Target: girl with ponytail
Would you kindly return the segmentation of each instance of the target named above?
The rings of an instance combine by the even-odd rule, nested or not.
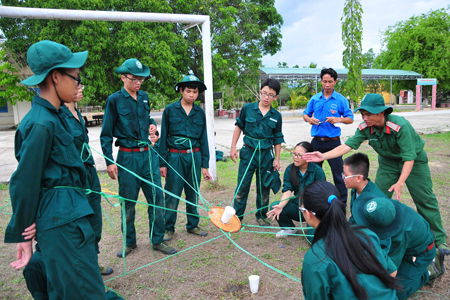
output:
[[[347,300],[354,299],[397,299],[395,290],[401,289],[396,279],[390,275],[386,269],[389,258],[385,255],[380,246],[380,241],[376,234],[366,228],[349,224],[346,219],[346,211],[345,204],[337,199],[341,198],[336,187],[331,183],[324,181],[318,181],[310,184],[303,190],[301,210],[307,223],[316,229],[311,248],[304,257],[302,276],[303,290],[305,299],[343,299]]]

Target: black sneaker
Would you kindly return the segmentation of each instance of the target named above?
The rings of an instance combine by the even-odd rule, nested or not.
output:
[[[130,246],[126,246],[125,251],[125,255],[123,256],[126,256],[132,252],[133,250],[137,248],[137,244]],[[122,249],[117,253],[117,257],[121,258],[123,257],[122,253]]]
[[[99,266],[100,271],[101,275],[105,276],[109,275],[113,273],[113,269],[109,267]]]

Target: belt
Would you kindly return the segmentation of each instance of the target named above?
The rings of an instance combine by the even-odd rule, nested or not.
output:
[[[94,166],[94,164],[92,164],[84,162],[84,166],[86,167],[90,166]]]
[[[327,137],[319,137],[315,136],[314,139],[319,140],[323,142],[326,141],[338,140],[341,138],[339,137],[335,137],[331,138]]]
[[[138,148],[133,148],[119,147],[119,150],[125,152],[141,152],[148,151],[148,146],[144,147]]]
[[[185,154],[188,153],[192,153],[199,152],[200,150],[199,148],[195,148],[191,150],[191,149],[182,150],[174,149],[169,148],[168,151],[174,153],[181,153]]]
[[[245,143],[244,144],[244,145],[252,150],[256,150],[252,147],[251,147]]]
[[[426,248],[427,249],[423,251],[423,253],[426,252],[430,251],[435,245],[435,241],[434,241]]]

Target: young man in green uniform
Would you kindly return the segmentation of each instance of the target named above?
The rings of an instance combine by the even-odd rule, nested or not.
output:
[[[261,100],[257,102],[244,105],[236,122],[231,146],[230,157],[235,163],[238,156],[236,145],[241,133],[244,132],[244,144],[240,152],[240,158],[238,176],[238,185],[235,192],[236,196],[234,203],[234,207],[236,211],[236,215],[242,220],[245,212],[250,187],[254,173],[256,172],[256,206],[258,210],[255,215],[259,226],[269,226],[271,222],[266,219],[268,210],[267,206],[269,202],[270,187],[263,186],[264,176],[269,176],[273,170],[280,171],[280,159],[281,143],[285,143],[282,131],[282,118],[280,113],[271,106],[271,103],[277,99],[280,91],[280,85],[278,81],[274,79],[267,79],[262,83],[260,92]]]
[[[197,191],[199,191],[201,176],[208,182],[211,178],[208,171],[210,158],[209,153],[206,118],[204,111],[194,103],[200,93],[206,91],[206,86],[196,76],[188,75],[174,87],[182,95],[180,100],[167,106],[163,112],[160,137],[159,141],[160,165],[161,176],[166,178],[165,189],[179,197],[184,189],[186,197],[187,222],[186,227],[188,233],[206,237],[207,233],[199,227],[198,199]],[[166,210],[165,215],[165,241],[173,239],[177,217],[177,212]],[[165,198],[165,207],[176,211],[180,200],[166,193]]]
[[[162,190],[144,182],[127,171],[128,170],[151,182],[155,185],[161,187],[161,180],[157,155],[149,146],[149,133],[156,132],[156,122],[150,118],[150,105],[147,93],[140,90],[141,84],[150,74],[149,68],[134,58],[127,60],[115,70],[116,74],[120,75],[124,85],[121,90],[109,96],[107,100],[102,129],[100,136],[103,154],[107,157],[106,161],[108,175],[114,180],[119,179],[119,195],[124,198],[132,200],[137,200],[140,188],[142,188],[147,202],[160,207],[164,207]],[[149,236],[154,249],[167,254],[175,254],[176,250],[164,243],[164,211],[160,208],[148,206],[149,226]],[[126,216],[122,215],[122,220],[126,217],[126,248],[123,254],[121,249],[117,254],[118,257],[126,256],[136,248],[135,213],[135,202],[125,200],[125,206]],[[115,145],[120,147],[116,160],[124,169],[118,168],[113,159],[112,152],[113,137],[117,138]]]
[[[40,95],[33,98],[33,107],[20,124],[16,132],[15,141],[15,154],[19,164],[10,181],[10,191],[13,214],[5,233],[5,243],[17,243],[17,260],[10,265],[18,269],[26,266],[32,255],[32,237],[22,234],[31,224],[36,223],[36,236],[41,252],[47,278],[48,295],[50,299],[113,299],[118,297],[112,292],[105,293],[105,288],[98,267],[98,258],[94,248],[95,239],[94,232],[87,218],[94,213],[83,191],[86,179],[85,168],[74,143],[64,116],[59,107],[66,102],[72,102],[75,98],[80,81],[79,68],[83,66],[88,52],[72,53],[66,46],[50,41],[41,41],[31,46],[27,54],[28,64],[35,75],[21,82],[29,86],[40,85]]]
[[[379,167],[377,171],[375,183],[387,197],[391,197],[395,191],[397,200],[401,201],[401,191],[405,182],[419,213],[429,224],[436,237],[436,247],[443,249],[446,254],[450,254],[450,251],[446,243],[446,234],[444,230],[437,200],[432,189],[432,184],[427,155],[424,149],[424,142],[405,118],[391,114],[392,108],[386,107],[382,96],[377,94],[367,94],[362,101],[361,106],[354,111],[360,110],[364,121],[360,124],[353,137],[349,138],[345,143],[331,151],[322,154],[317,152],[304,155],[308,161],[319,161],[344,155],[353,149],[357,150],[363,141],[369,140],[369,143],[378,154]]]
[[[381,240],[391,239],[391,244],[390,249],[388,254],[397,268],[397,277],[404,290],[396,292],[399,300],[406,299],[428,282],[430,278],[430,273],[427,268],[429,268],[430,264],[436,266],[436,271],[433,275],[434,279],[445,272],[443,265],[445,256],[442,249],[436,249],[434,235],[426,221],[410,207],[398,201],[390,199],[385,196],[377,197],[370,193],[364,192],[353,201],[352,214],[356,224],[364,226],[376,233]]]

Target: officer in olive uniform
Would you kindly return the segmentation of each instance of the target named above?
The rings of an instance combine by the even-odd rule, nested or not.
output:
[[[435,263],[441,268],[444,257],[443,250],[441,249],[436,249],[434,235],[428,223],[410,207],[395,200],[390,199],[385,196],[381,197],[377,197],[369,193],[363,193],[353,202],[352,214],[356,224],[364,226],[376,233],[381,240],[387,239],[391,239],[391,246],[388,254],[397,268],[397,277],[404,290],[396,292],[399,300],[406,299],[428,282],[430,277],[427,267],[432,263],[434,257],[441,261]],[[441,269],[438,276],[443,274]],[[441,253],[436,256],[437,250]]]
[[[175,86],[175,90],[181,93],[181,99],[167,106],[163,112],[160,137],[159,141],[160,165],[161,176],[166,178],[165,190],[180,197],[184,188],[186,199],[187,222],[186,227],[188,233],[206,237],[207,233],[199,227],[198,199],[197,191],[199,191],[201,174],[207,182],[211,179],[208,171],[210,159],[207,132],[206,116],[202,108],[194,103],[200,93],[206,91],[206,86],[195,75],[187,75]],[[165,242],[173,238],[177,216],[177,212],[167,210],[165,214]],[[176,211],[180,200],[166,193],[165,198],[165,207]]]
[[[157,155],[149,146],[149,130],[152,132],[156,131],[156,122],[150,118],[150,105],[147,93],[140,90],[141,84],[150,74],[149,68],[136,59],[132,58],[127,60],[114,71],[119,74],[125,86],[119,91],[109,96],[107,100],[100,139],[103,153],[107,157],[106,161],[108,174],[114,181],[118,176],[119,184],[119,196],[136,201],[141,187],[148,203],[164,207],[162,190],[142,181],[126,170],[129,170],[158,186],[161,187],[161,180]],[[154,249],[167,254],[173,254],[177,251],[163,242],[164,232],[164,209],[148,206],[149,226],[149,236]],[[125,206],[126,218],[126,248],[123,254],[121,249],[117,254],[118,257],[126,256],[137,247],[135,225],[135,202],[125,200]],[[117,163],[127,169],[117,168],[112,157],[112,145],[114,136],[117,138],[115,145],[120,147],[117,157]]]
[[[395,190],[397,200],[401,200],[401,187],[406,184],[419,213],[429,224],[436,237],[436,244],[438,248],[444,249],[446,254],[450,254],[450,251],[446,243],[446,234],[444,230],[437,200],[433,192],[431,176],[428,164],[427,154],[424,150],[424,142],[405,118],[391,114],[393,108],[385,106],[383,96],[376,94],[367,94],[362,101],[360,107],[354,111],[361,110],[364,122],[360,124],[353,137],[349,138],[344,144],[326,153],[322,154],[315,152],[305,156],[311,161],[318,161],[343,155],[354,149],[358,149],[362,141],[369,140],[369,143],[378,154],[379,167],[377,171],[375,183],[386,196],[391,197]]]
[[[88,52],[72,53],[66,46],[50,41],[41,41],[31,46],[27,54],[28,65],[35,74],[21,83],[29,86],[40,85],[40,96],[33,97],[33,107],[19,125],[15,137],[15,154],[19,164],[10,181],[10,191],[13,214],[5,233],[5,243],[18,243],[17,251],[19,259],[11,264],[14,268],[22,268],[29,262],[32,252],[32,240],[24,240],[22,232],[35,222],[37,232],[35,237],[39,244],[48,280],[48,294],[50,299],[95,299],[118,298],[113,292],[106,293],[98,267],[98,258],[94,248],[95,238],[88,216],[92,215],[93,211],[84,193],[86,170],[74,143],[70,130],[60,106],[65,102],[73,102],[80,81],[79,68],[83,66]]]
[[[271,106],[271,103],[277,99],[280,89],[280,85],[278,81],[274,79],[266,79],[261,86],[261,100],[257,102],[244,105],[241,110],[240,114],[236,121],[231,147],[230,157],[235,163],[237,156],[236,145],[242,131],[244,134],[244,144],[240,151],[239,157],[240,157],[236,195],[234,206],[237,215],[242,221],[246,206],[250,187],[254,173],[256,172],[256,206],[258,210],[255,214],[257,221],[260,226],[267,226],[271,224],[267,219],[267,206],[269,202],[270,188],[263,185],[261,181],[264,181],[264,176],[271,176],[271,171],[280,169],[280,159],[281,143],[284,143],[284,137],[282,131],[282,118],[280,113]]]

